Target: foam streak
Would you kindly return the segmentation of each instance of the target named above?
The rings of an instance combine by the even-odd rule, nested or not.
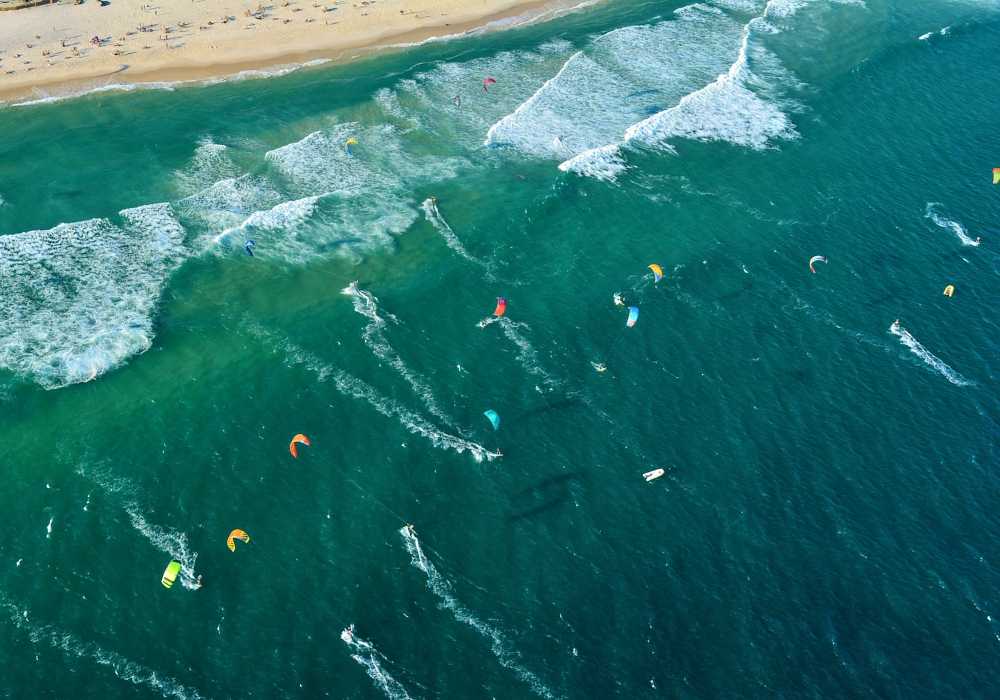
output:
[[[47,625],[41,625],[30,622],[28,610],[20,610],[14,605],[6,601],[2,604],[8,611],[10,620],[17,628],[25,631],[33,643],[45,643],[71,656],[82,659],[89,659],[100,665],[111,668],[117,677],[133,684],[145,686],[167,698],[176,698],[180,700],[199,700],[203,697],[194,689],[186,687],[174,679],[161,676],[154,670],[129,660],[117,653],[105,650],[95,643],[84,642],[74,635]]]
[[[368,674],[374,682],[390,700],[411,700],[411,696],[407,692],[405,688],[387,672],[379,659],[386,659],[374,647],[369,641],[359,639],[355,634],[353,624],[341,632],[341,639],[350,646],[353,651],[352,658],[365,667]]]
[[[931,219],[937,226],[948,229],[955,233],[963,245],[978,247],[980,244],[979,238],[973,240],[967,235],[967,231],[961,223],[949,219],[941,215],[935,211],[935,207],[942,207],[941,203],[928,203],[926,209],[925,218]]]
[[[258,338],[285,352],[288,359],[316,373],[321,382],[331,379],[339,392],[346,396],[366,401],[378,412],[387,417],[396,417],[403,426],[412,433],[420,435],[441,449],[453,449],[459,453],[469,451],[477,461],[492,460],[496,455],[477,443],[454,436],[442,431],[418,414],[407,409],[394,400],[384,396],[361,380],[345,372],[327,365],[315,355],[305,351],[286,339],[278,337],[259,326],[252,325],[249,330]]]
[[[901,342],[905,345],[929,367],[943,375],[953,384],[960,386],[970,386],[974,383],[966,379],[953,370],[945,363],[927,350],[907,331],[896,322],[890,326],[890,332],[899,337]]]
[[[503,666],[514,671],[518,678],[528,684],[535,693],[544,698],[552,700],[556,697],[537,676],[523,666],[519,660],[520,654],[513,650],[501,631],[477,618],[455,598],[450,582],[440,574],[431,561],[424,555],[417,537],[409,527],[403,527],[400,532],[404,539],[407,550],[411,557],[411,564],[423,572],[427,577],[427,586],[442,600],[441,607],[450,611],[458,621],[469,625],[479,633],[491,641],[491,649]]]
[[[430,388],[422,378],[409,369],[386,339],[384,332],[389,322],[398,323],[396,317],[389,313],[380,316],[377,297],[367,291],[358,289],[356,283],[352,283],[343,292],[353,297],[355,310],[370,320],[363,334],[363,340],[376,356],[397,371],[410,385],[413,390],[421,399],[431,414],[453,429],[458,429],[448,415],[438,406]]]

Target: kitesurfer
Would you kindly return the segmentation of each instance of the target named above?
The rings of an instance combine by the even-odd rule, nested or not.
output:
[[[614,302],[616,306],[620,306],[624,307],[626,304],[626,300],[618,293],[614,293]]]
[[[197,584],[197,588],[202,588],[202,575],[198,575],[196,583]]]

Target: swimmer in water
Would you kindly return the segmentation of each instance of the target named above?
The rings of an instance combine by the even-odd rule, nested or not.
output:
[[[603,372],[607,369],[605,365],[603,364],[600,364],[596,365],[596,370],[599,372]]]

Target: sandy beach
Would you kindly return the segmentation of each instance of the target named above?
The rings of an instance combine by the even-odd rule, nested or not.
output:
[[[553,14],[583,3],[578,0],[388,0],[284,1],[269,3],[237,2],[230,0],[160,0],[147,4],[122,0],[86,0],[80,5],[64,0],[50,4],[0,12],[0,101],[47,93],[59,87],[81,87],[101,81],[132,82],[197,80],[289,63],[328,58],[341,59],[348,50],[379,45],[417,42],[436,36],[458,34],[502,19]],[[0,2],[0,8],[10,7],[10,2]]]

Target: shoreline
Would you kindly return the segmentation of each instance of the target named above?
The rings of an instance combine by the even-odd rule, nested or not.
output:
[[[315,19],[289,31],[266,24],[270,12],[304,10],[300,1],[267,6],[261,19],[250,25],[235,22],[244,31],[265,27],[248,42],[238,29],[228,29],[228,37],[196,35],[189,24],[187,35],[174,38],[161,34],[165,48],[141,55],[142,61],[118,64],[109,47],[92,47],[87,58],[73,46],[73,55],[91,59],[77,61],[77,65],[36,66],[7,76],[4,69],[18,58],[7,30],[0,33],[0,106],[15,106],[62,99],[99,90],[126,90],[238,79],[257,72],[260,77],[277,76],[318,63],[349,62],[376,51],[400,50],[435,39],[445,41],[465,36],[508,29],[544,21],[596,4],[600,0],[484,0],[479,11],[441,12],[463,4],[462,0],[380,0],[382,15],[395,20],[389,11],[398,11],[401,21],[359,23],[360,16],[337,22],[337,31],[324,38],[316,32],[336,25],[319,25]],[[29,15],[50,10],[73,11],[75,6],[59,3],[5,13],[5,19],[13,15]],[[432,6],[438,16],[431,18],[427,10],[409,11],[421,24],[414,27],[402,5]],[[100,18],[104,21],[127,21],[142,10],[127,7],[122,13]],[[21,30],[38,31],[37,24],[51,24],[52,14],[44,19],[38,14],[33,22],[22,22]],[[173,3],[169,13],[176,17],[189,8],[176,0],[165,0],[161,5]],[[338,0],[336,9],[324,9],[313,2],[313,9],[325,14],[347,8],[347,1]],[[169,54],[168,41],[178,41],[183,55]],[[213,4],[212,13],[223,9],[221,0],[202,0],[199,5]],[[68,55],[71,45],[63,34],[61,50]],[[77,28],[71,41],[89,34]],[[44,42],[31,47],[39,53],[46,50]],[[162,25],[166,25],[168,12],[164,9]]]

